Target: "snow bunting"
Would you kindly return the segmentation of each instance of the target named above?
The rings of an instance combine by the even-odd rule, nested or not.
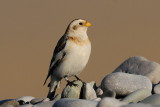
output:
[[[61,37],[57,44],[54,51],[52,60],[51,60],[48,74],[44,83],[45,84],[48,78],[51,76],[51,80],[48,86],[49,88],[49,92],[47,97],[50,98],[54,96],[55,92],[57,87],[59,87],[61,79],[65,78],[65,80],[69,82],[68,77],[74,76],[75,77],[78,79],[77,75],[80,74],[85,67],[87,63],[90,56],[91,50],[91,43],[88,37],[87,32],[88,27],[91,26],[91,23],[90,23],[85,20],[80,19],[76,19],[72,21],[67,28],[64,35]]]

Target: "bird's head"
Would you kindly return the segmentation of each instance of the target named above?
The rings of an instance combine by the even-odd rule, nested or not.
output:
[[[69,25],[66,31],[66,33],[72,36],[82,36],[87,35],[87,29],[90,25],[91,27],[91,23],[87,22],[86,20],[80,19],[76,19],[72,21]]]

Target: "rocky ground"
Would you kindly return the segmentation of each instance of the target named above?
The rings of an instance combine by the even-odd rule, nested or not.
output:
[[[66,86],[61,94],[58,94],[51,100],[47,98],[35,98],[31,96],[24,96],[20,98],[15,99],[11,99],[1,100],[0,103],[0,107],[160,107],[160,82],[159,84],[160,78],[160,64],[150,61],[143,57],[137,56],[129,58],[125,61],[110,74],[104,77],[102,80],[101,84],[97,87],[95,82],[84,83],[78,80],[74,81],[75,82],[73,83],[78,85],[69,86],[71,85],[66,85]]]

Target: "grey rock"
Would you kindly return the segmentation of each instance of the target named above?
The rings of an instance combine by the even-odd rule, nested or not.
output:
[[[98,104],[97,107],[119,107],[127,104],[129,103],[124,102],[120,102],[120,101],[114,98],[107,97],[103,98]]]
[[[43,98],[37,98],[33,99],[29,102],[32,104],[36,104],[41,102],[45,99]]]
[[[157,62],[150,61],[147,59],[143,57],[139,56],[135,56],[130,58],[129,58],[123,62],[120,66],[115,69],[114,72],[123,72],[133,74],[143,75],[148,77],[152,82],[153,84],[157,84],[160,80],[160,64],[156,63]]]
[[[103,98],[106,97],[111,97],[115,98],[116,96],[116,92],[109,90],[104,90],[103,94],[99,97]]]
[[[29,96],[24,96],[19,98],[18,98],[15,100],[20,101],[21,100],[25,102],[26,104],[26,102],[30,102],[31,100],[35,99],[35,97]]]
[[[5,107],[11,105],[14,107],[15,107],[19,106],[19,102],[18,102],[15,100],[9,100],[11,101],[7,101],[3,103],[0,105],[1,107]]]
[[[97,98],[96,91],[95,93],[94,86],[95,82],[90,82],[92,83],[86,83],[83,88],[83,99],[91,100]]]
[[[98,97],[98,98],[93,99],[93,101],[101,101],[101,98]]]
[[[6,105],[8,106],[4,106],[7,107],[15,107],[12,105]],[[0,107],[1,107],[1,106],[0,105]]]
[[[160,94],[160,84],[158,84],[154,87],[153,92],[156,94]]]
[[[45,98],[42,102],[46,102],[51,100],[49,98]]]
[[[123,106],[120,107],[160,107],[160,105],[156,106],[156,105],[145,104],[141,103],[132,103],[134,104],[130,104]]]
[[[4,99],[6,100],[1,100],[0,103],[0,105],[8,101],[15,100],[13,99]]]
[[[96,92],[97,96],[101,96],[103,94],[103,90],[101,88],[97,88]]]
[[[65,98],[61,99],[55,102],[56,103],[52,106],[55,107],[96,107],[98,103],[97,101],[88,100],[76,99],[68,98]]]
[[[110,91],[116,92],[116,95],[124,95],[122,96],[126,95],[130,94],[130,93],[142,88],[146,88],[150,90],[152,90],[152,84],[150,80],[146,77],[141,75],[137,75],[131,74],[120,72],[115,72],[117,73],[112,73],[108,75],[102,80],[101,84],[100,88],[101,87],[103,91],[108,90],[112,90]]]
[[[82,86],[83,86],[83,83],[81,81],[77,80],[72,83],[76,84],[71,86],[69,85],[67,85],[64,89],[62,93],[62,98],[80,98],[80,94]],[[76,85],[78,86],[75,86]]]
[[[48,101],[46,102],[42,102],[32,106],[33,107],[52,107],[54,105],[55,101]]]
[[[156,94],[152,95],[141,101],[141,103],[151,104],[156,105],[160,105],[160,94]]]
[[[34,105],[30,104],[26,104],[18,106],[19,107],[32,107]]]
[[[133,92],[124,98],[122,101],[130,103],[133,102],[135,103],[143,100],[149,96],[151,95],[151,90],[144,88],[140,89],[139,89]]]

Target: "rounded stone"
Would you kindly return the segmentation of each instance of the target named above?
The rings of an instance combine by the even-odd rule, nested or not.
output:
[[[140,89],[139,89],[133,92],[124,98],[122,101],[130,103],[133,102],[135,103],[141,101],[151,95],[151,90],[144,88]]]
[[[108,75],[102,80],[101,84],[100,88],[101,87],[103,91],[108,90],[112,90],[110,91],[116,92],[116,95],[123,95],[121,96],[127,95],[137,90],[142,88],[146,88],[150,90],[152,90],[152,84],[150,80],[146,77],[141,75],[137,75],[131,74],[120,72],[115,72],[117,73],[112,73]]]
[[[103,94],[103,90],[101,88],[97,88],[96,92],[97,96],[101,96]]]
[[[154,87],[153,92],[156,94],[160,94],[160,84],[158,84]]]
[[[157,84],[160,80],[160,64],[156,63],[157,62],[150,61],[147,59],[143,57],[139,56],[133,56],[135,57],[131,57],[124,61],[120,66],[116,68],[113,72],[123,72],[131,74],[143,75],[148,77],[151,81],[153,84]]]
[[[35,99],[35,97],[29,96],[25,96],[15,99],[18,101],[24,101],[26,103],[30,102],[31,100]]]
[[[77,80],[72,83],[75,84],[71,86],[69,85],[68,85],[63,89],[62,96],[60,97],[65,98],[80,98],[80,95],[81,89],[83,85],[83,83],[81,81]]]
[[[19,107],[33,107],[33,105],[31,104],[26,104],[18,106]]]
[[[15,100],[9,100],[11,101],[7,101],[3,103],[0,105],[1,107],[5,107],[11,105],[15,107],[19,106],[19,102]]]
[[[141,101],[141,103],[151,104],[156,105],[160,105],[160,94],[154,94]]]
[[[98,103],[97,101],[88,100],[78,99],[66,98],[62,98],[64,99],[61,99],[55,102],[56,103],[52,106],[55,107],[96,107]]]
[[[43,98],[37,98],[33,99],[29,102],[32,104],[36,104],[41,102],[45,99]]]
[[[93,88],[93,83],[86,83],[83,88],[83,98],[89,100],[96,99],[97,97],[95,90]]]
[[[129,103],[123,102],[122,102],[114,98],[106,97],[104,98],[98,103],[97,107],[119,107],[127,104]]]
[[[52,107],[54,105],[55,101],[49,101],[45,102],[42,102],[35,105],[33,106],[36,107]]]
[[[158,104],[158,106],[154,105],[147,104],[139,103],[132,103],[134,104],[130,104],[123,106],[120,107],[160,107]]]

